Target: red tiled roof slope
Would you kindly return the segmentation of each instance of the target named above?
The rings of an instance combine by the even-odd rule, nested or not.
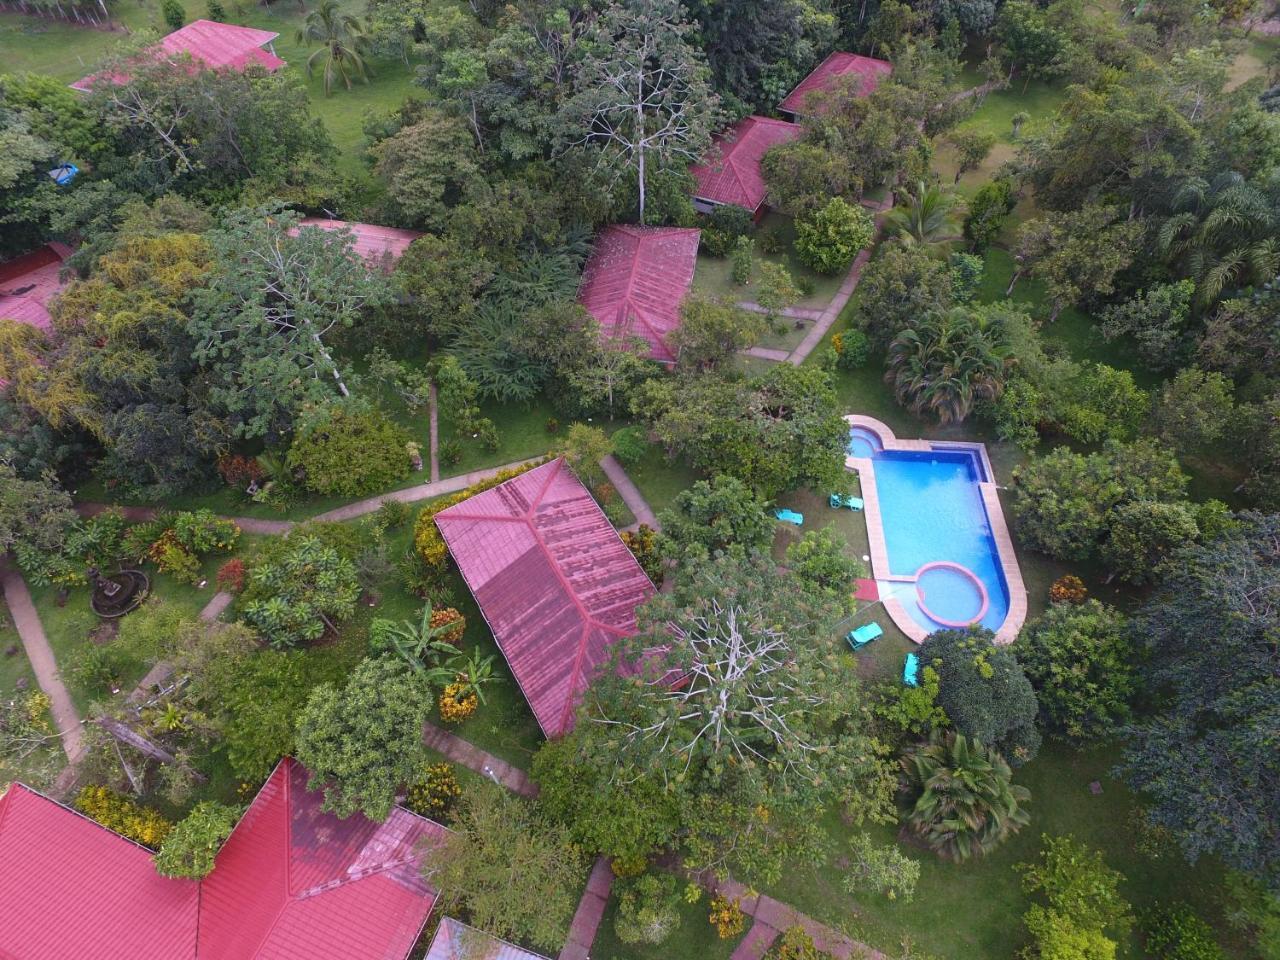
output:
[[[352,222],[315,217],[307,217],[302,220],[300,225],[335,231],[345,229],[353,233],[355,249],[366,261],[391,265],[401,257],[412,242],[422,236],[421,232],[366,223]]]
[[[579,300],[599,323],[605,336],[640,336],[649,343],[651,358],[672,364],[677,357],[665,338],[681,325],[680,306],[689,289],[695,272],[700,229],[614,225],[606,228],[597,236],[592,256],[585,265]]]
[[[573,728],[575,710],[596,670],[606,662],[612,643],[636,632],[635,608],[653,595],[654,587],[592,497],[561,458],[531,470],[437,514],[435,520],[539,724],[548,738],[563,735]]]
[[[779,110],[799,115],[805,112],[807,98],[811,93],[828,91],[835,85],[839,78],[852,75],[861,78],[857,87],[857,96],[868,97],[876,88],[882,79],[892,71],[892,65],[886,61],[844,52],[834,52],[809,74],[779,105]]]
[[[761,159],[770,148],[795,139],[803,135],[803,128],[793,123],[759,116],[748,116],[714,139],[709,161],[694,166],[690,169],[697,182],[695,197],[716,203],[741,206],[754,213],[759,209],[766,199],[767,189],[761,169]]]
[[[272,73],[285,65],[284,61],[261,47],[272,42],[279,34],[274,32],[207,20],[196,20],[163,37],[150,51],[175,56],[185,53],[212,69],[242,70],[251,63],[259,64]],[[127,78],[124,74],[95,74],[86,77],[71,85],[73,89],[88,91],[100,78],[123,83]]]
[[[0,264],[0,318],[20,321],[47,331],[52,325],[48,304],[65,285],[59,277],[63,260],[70,254],[70,249],[61,244],[49,244],[36,250]]]
[[[440,924],[424,960],[546,960],[541,956],[522,949],[451,918],[444,918]]]

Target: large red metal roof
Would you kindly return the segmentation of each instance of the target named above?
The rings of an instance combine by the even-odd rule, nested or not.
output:
[[[691,171],[697,182],[695,197],[715,203],[741,206],[754,213],[765,203],[767,189],[761,169],[761,160],[766,151],[773,147],[800,137],[804,129],[794,123],[757,116],[749,116],[739,121],[713,141],[712,152],[707,162],[692,167]]]
[[[259,64],[269,72],[274,72],[285,65],[284,61],[262,47],[270,43],[279,35],[275,32],[206,20],[196,20],[163,37],[151,50],[158,53],[176,56],[185,53],[205,64],[208,68],[242,70],[249,64]],[[124,74],[95,74],[83,78],[70,86],[74,89],[88,91],[100,78],[123,83],[127,78]]]
[[[434,518],[539,724],[548,738],[562,735],[573,729],[575,709],[596,671],[607,661],[611,644],[636,632],[635,608],[655,593],[652,584],[592,497],[562,459],[553,460],[442,511]]]
[[[320,810],[321,793],[305,790],[307,770],[289,759],[278,766],[218,854],[213,872],[200,883],[159,877],[146,850],[22,786],[14,785],[0,802],[0,956],[6,960],[61,960],[70,957],[120,960],[402,960],[411,949],[436,899],[420,875],[417,844],[444,834],[444,827],[397,807],[381,825],[359,815],[342,820]]]
[[[390,267],[401,257],[412,242],[422,236],[421,232],[378,225],[307,216],[301,221],[300,226],[310,226],[332,231],[347,230],[353,235],[355,250],[368,262]]]
[[[892,71],[892,65],[886,61],[844,52],[834,52],[809,74],[779,105],[779,110],[798,115],[805,113],[806,101],[810,93],[830,91],[839,78],[852,75],[860,78],[857,88],[857,96],[868,97],[876,88],[882,79]]]
[[[71,250],[62,244],[49,244],[36,250],[0,264],[0,319],[16,320],[46,330],[51,328],[51,320],[47,303],[65,286],[59,276],[63,260]]]
[[[605,336],[640,336],[649,343],[651,358],[672,364],[677,357],[665,338],[681,324],[680,308],[694,277],[700,233],[698,229],[614,225],[606,228],[597,236],[593,253],[585,266],[579,300],[600,324]]]

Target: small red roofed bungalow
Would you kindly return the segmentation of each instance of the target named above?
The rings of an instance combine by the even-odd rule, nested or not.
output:
[[[0,319],[15,320],[48,331],[52,325],[48,304],[65,284],[60,278],[62,264],[72,251],[65,244],[51,243],[38,249],[0,264]]]
[[[603,337],[641,337],[649,344],[649,357],[665,364],[673,364],[678,358],[666,339],[681,323],[680,308],[693,280],[701,230],[681,228],[614,225],[605,228],[597,237],[592,255],[585,265],[578,300],[599,323]]]
[[[371,265],[378,265],[389,272],[412,242],[422,236],[421,232],[378,225],[314,217],[308,217],[301,220],[300,227],[312,227],[333,231],[347,230],[353,235],[355,251]]]
[[[546,958],[508,943],[451,918],[443,918],[423,960],[546,960]]]
[[[612,644],[636,632],[636,608],[654,594],[654,587],[589,492],[560,457],[437,513],[435,522],[545,736],[553,738],[571,732],[582,695],[596,673],[608,660]]]
[[[242,71],[248,66],[256,64],[272,74],[286,64],[274,54],[272,43],[280,35],[274,32],[207,20],[197,20],[163,37],[149,52],[161,57],[187,54],[210,69],[227,69]],[[129,78],[123,74],[92,74],[72,84],[73,90],[88,91],[98,82],[104,80],[116,83],[124,82]]]
[[[811,94],[821,95],[830,92],[842,82],[842,78],[851,77],[856,79],[849,81],[853,92],[859,97],[869,96],[878,86],[882,79],[892,71],[892,65],[886,61],[844,52],[833,52],[795,87],[778,106],[778,112],[793,120],[819,109],[815,102],[809,100]]]
[[[694,205],[700,212],[709,213],[717,206],[730,204],[745,208],[757,221],[764,215],[767,189],[761,168],[762,157],[770,148],[800,138],[804,128],[790,122],[757,116],[750,116],[739,121],[714,139],[711,152],[706,162],[693,166],[691,171],[697,183],[694,194]]]
[[[321,794],[306,790],[307,770],[287,758],[279,764],[219,852],[212,872],[201,881],[164,878],[155,872],[151,852],[22,785],[14,783],[0,799],[0,959],[15,960],[404,960],[415,944],[437,897],[420,875],[420,844],[445,836],[445,828],[397,806],[382,824],[358,815],[342,820],[321,810]]]

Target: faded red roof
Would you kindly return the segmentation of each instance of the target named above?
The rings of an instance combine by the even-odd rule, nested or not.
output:
[[[761,169],[761,160],[766,151],[775,146],[799,138],[804,129],[794,123],[757,116],[748,116],[715,138],[709,162],[693,166],[690,170],[697,182],[695,197],[715,203],[741,206],[754,213],[762,206],[766,199],[767,189]]]
[[[412,242],[422,236],[421,232],[366,223],[352,222],[315,217],[306,217],[301,222],[301,226],[309,226],[335,231],[346,229],[353,233],[355,249],[366,261],[391,265],[401,257]]]
[[[856,91],[858,96],[867,97],[874,91],[884,77],[892,71],[892,65],[886,61],[844,52],[834,52],[809,74],[779,105],[779,110],[797,115],[804,114],[808,96],[812,93],[830,91],[840,77],[855,76],[861,78]]]
[[[278,766],[218,854],[213,872],[201,882],[164,879],[154,872],[150,852],[18,784],[0,802],[0,956],[7,960],[62,960],[69,957],[120,960],[400,960],[409,953],[436,899],[420,875],[416,844],[444,834],[444,827],[397,807],[381,825],[359,815],[342,820],[320,810],[321,794],[305,790],[307,770],[287,758]]]
[[[272,42],[280,35],[275,32],[206,20],[197,20],[163,37],[150,51],[175,56],[185,53],[205,64],[208,68],[242,70],[251,63],[262,65],[270,73],[286,65],[284,61],[262,47]],[[119,83],[128,79],[126,74],[92,74],[71,85],[73,89],[88,91],[100,78]]]
[[[680,325],[680,306],[693,280],[700,234],[698,229],[615,225],[605,228],[597,237],[593,253],[585,266],[579,300],[600,324],[604,334],[610,336],[640,336],[649,342],[651,358],[669,363],[677,359],[665,338]]]
[[[529,952],[451,918],[443,918],[423,960],[546,960],[542,956]]]
[[[434,518],[543,732],[551,738],[572,730],[575,710],[596,670],[606,662],[613,642],[636,633],[635,608],[654,594],[654,587],[593,498],[561,458],[538,467],[440,512]]]
[[[50,329],[52,323],[47,304],[65,285],[59,276],[63,260],[71,253],[70,248],[60,244],[49,244],[36,250],[0,264],[0,319],[10,319],[30,324],[44,330]]]

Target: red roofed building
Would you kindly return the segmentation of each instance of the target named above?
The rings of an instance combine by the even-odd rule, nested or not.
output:
[[[639,336],[649,343],[651,357],[664,363],[675,363],[676,355],[665,339],[681,324],[680,306],[690,287],[695,272],[700,231],[696,229],[615,225],[606,228],[597,236],[593,253],[585,266],[578,299],[598,322],[605,336]]]
[[[546,960],[542,956],[529,952],[451,918],[443,918],[424,960]]]
[[[807,102],[810,94],[831,92],[839,83],[841,78],[848,77],[860,78],[850,82],[857,97],[867,97],[874,91],[884,77],[892,71],[892,65],[886,61],[844,52],[834,52],[809,74],[778,106],[778,111],[793,120],[811,111]]]
[[[420,875],[416,846],[424,839],[443,835],[445,828],[398,807],[381,825],[359,815],[342,820],[320,810],[321,794],[305,790],[307,770],[286,758],[277,767],[217,855],[213,872],[200,882],[158,876],[149,851],[17,783],[0,800],[0,958],[7,960],[331,960],[402,960],[410,952],[436,899]]]
[[[274,72],[284,66],[286,62],[276,56],[271,46],[279,33],[207,20],[197,20],[165,36],[150,50],[158,55],[177,56],[186,53],[210,69],[228,69],[242,71],[251,64],[261,65],[268,72]],[[92,74],[71,85],[74,90],[89,91],[97,81],[105,79],[118,83],[127,81],[127,76],[122,74]]]
[[[702,212],[709,212],[717,205],[730,204],[745,208],[757,219],[764,213],[767,190],[761,168],[761,159],[770,148],[799,138],[804,132],[800,126],[786,121],[749,115],[715,138],[708,161],[694,166],[690,169],[697,182],[693,205]]]
[[[421,236],[421,232],[378,225],[314,217],[307,217],[302,220],[300,226],[310,226],[332,231],[349,230],[353,236],[355,250],[369,263],[382,265],[389,270],[400,258],[411,243]]]
[[[436,523],[544,734],[552,738],[571,731],[583,692],[608,657],[611,644],[636,632],[635,608],[653,595],[654,587],[588,491],[561,458],[535,468],[436,514]]]
[[[47,331],[53,326],[47,304],[65,285],[59,277],[63,261],[71,254],[71,248],[59,243],[51,243],[36,250],[0,264],[0,318],[20,321]]]

